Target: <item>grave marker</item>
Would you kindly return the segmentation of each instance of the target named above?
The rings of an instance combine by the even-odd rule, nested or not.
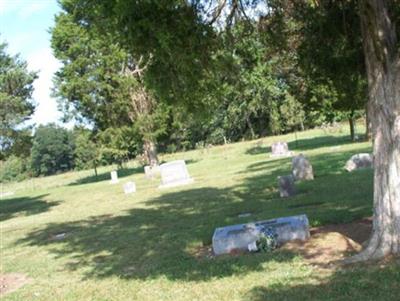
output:
[[[213,250],[216,255],[224,254],[228,254],[234,251],[249,251],[249,245],[253,245],[267,228],[277,234],[277,241],[278,245],[281,245],[288,241],[295,240],[307,240],[310,236],[308,219],[306,215],[299,215],[297,216],[284,217],[271,220],[260,221],[253,223],[241,224],[218,228],[215,229],[212,241]]]
[[[162,184],[158,188],[166,188],[190,184],[194,181],[189,174],[184,160],[178,160],[167,163],[161,164],[160,167],[161,176]]]

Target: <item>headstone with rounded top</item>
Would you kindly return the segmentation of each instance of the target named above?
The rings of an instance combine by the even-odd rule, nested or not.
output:
[[[295,181],[293,175],[288,175],[284,176],[280,176],[279,175],[278,180],[280,195],[281,198],[293,196],[296,194]]]
[[[292,159],[292,174],[295,180],[312,180],[314,179],[313,168],[311,164],[307,158],[302,154],[300,154]]]

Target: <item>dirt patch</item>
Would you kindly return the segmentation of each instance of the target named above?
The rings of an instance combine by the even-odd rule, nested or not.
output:
[[[18,273],[11,273],[7,274],[0,274],[0,297],[1,297],[7,294],[15,291],[26,284],[30,283],[31,279],[26,276],[26,275]]]
[[[329,225],[310,229],[311,238],[306,242],[298,241],[294,241],[286,244],[281,248],[298,253],[304,257],[306,261],[313,265],[324,267],[328,267],[341,260],[353,253],[361,251],[362,245],[370,236],[372,228],[372,223],[370,219],[366,219],[356,222],[345,224]]]

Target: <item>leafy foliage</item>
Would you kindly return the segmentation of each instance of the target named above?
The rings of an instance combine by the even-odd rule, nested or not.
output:
[[[54,174],[57,172],[69,170],[73,167],[73,149],[74,149],[72,136],[70,134],[67,130],[53,124],[50,124],[46,126],[39,126],[36,130],[33,141],[33,144],[31,152],[32,162],[32,169],[35,175],[49,175]]]
[[[27,69],[27,63],[18,56],[11,56],[5,52],[8,44],[0,43],[0,130],[1,134],[0,139],[0,160],[5,158],[12,153],[22,153],[26,156],[26,149],[30,147],[24,147],[30,144],[26,130],[22,125],[24,121],[28,120],[33,113],[35,107],[31,99],[33,91],[33,83],[37,76],[37,72],[29,72]]]

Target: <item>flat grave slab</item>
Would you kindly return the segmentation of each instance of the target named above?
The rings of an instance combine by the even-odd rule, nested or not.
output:
[[[215,229],[212,241],[213,252],[217,255],[228,254],[235,250],[248,251],[248,247],[258,240],[262,232],[266,229],[270,229],[277,234],[277,243],[280,245],[288,241],[295,240],[307,240],[310,236],[308,219],[306,215],[300,215],[296,216],[284,217],[270,220],[259,221],[254,223],[240,224],[217,228]]]

